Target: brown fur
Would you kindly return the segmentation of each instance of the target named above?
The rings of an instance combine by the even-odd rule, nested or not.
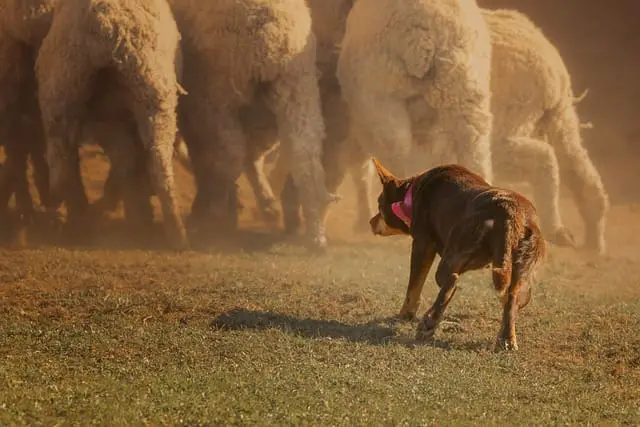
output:
[[[412,237],[410,278],[405,301],[399,316],[407,319],[415,316],[424,282],[436,255],[441,257],[435,277],[440,290],[435,302],[424,316],[418,328],[417,339],[423,340],[432,337],[455,291],[458,277],[466,272],[492,266],[494,288],[499,292],[503,305],[502,329],[498,337],[497,347],[512,350],[517,349],[515,323],[517,310],[528,303],[536,267],[545,256],[546,246],[538,225],[538,218],[535,207],[528,199],[516,192],[491,186],[482,177],[459,165],[442,165],[407,179],[397,179],[374,158],[383,189],[378,199],[379,212],[369,221],[373,233],[379,235],[405,234]],[[413,193],[412,222],[408,227],[391,210],[392,203],[402,201],[410,186]]]
[[[49,208],[54,211],[62,200],[66,201],[71,221],[83,217],[87,203],[79,176],[77,145],[79,141],[80,126],[87,103],[94,94],[94,83],[104,72],[126,95],[125,107],[134,118],[137,137],[148,161],[153,184],[161,202],[166,229],[174,246],[183,248],[186,244],[185,230],[177,210],[172,165],[173,149],[176,131],[177,80],[174,67],[180,37],[169,6],[164,0],[144,0],[136,2],[121,0],[81,0],[72,2],[62,2],[56,7],[51,28],[43,42],[37,58],[36,69],[39,86],[39,98],[47,139],[51,184],[51,199]]]

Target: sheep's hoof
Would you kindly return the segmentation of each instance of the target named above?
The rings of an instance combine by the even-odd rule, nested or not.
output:
[[[587,231],[584,245],[584,249],[590,252],[597,254],[598,256],[602,256],[606,254],[606,246],[605,239],[602,233],[598,231]]]
[[[564,227],[559,227],[553,232],[552,236],[549,240],[553,243],[559,246],[576,248],[577,247],[574,235],[571,231]]]
[[[189,247],[189,242],[184,224],[179,219],[175,218],[171,218],[165,225],[165,230],[169,247],[173,250],[178,251],[187,250]]]
[[[294,217],[285,218],[284,234],[287,235],[293,235],[297,234],[301,226],[301,222],[298,216],[292,216]]]
[[[326,253],[328,244],[325,236],[315,236],[307,239],[308,242],[307,247],[311,253],[316,254],[322,254]]]
[[[114,203],[110,200],[104,196],[89,205],[90,215],[93,217],[100,218],[106,214],[115,211],[117,207],[117,203]]]
[[[261,209],[261,215],[264,222],[268,225],[272,227],[276,227],[279,223],[280,219],[280,214],[277,208],[272,204],[268,204]]]
[[[172,250],[179,251],[184,251],[189,249],[189,241],[186,236],[187,235],[182,235],[180,236],[170,237],[169,240],[169,244]]]
[[[18,230],[15,235],[11,241],[11,246],[15,248],[25,248],[28,246],[27,227],[25,226],[20,226]]]

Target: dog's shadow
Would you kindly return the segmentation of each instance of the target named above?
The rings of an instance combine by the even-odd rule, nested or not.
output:
[[[333,320],[326,320],[307,318],[300,318],[275,312],[261,311],[254,311],[243,309],[235,309],[217,316],[212,322],[212,327],[231,330],[239,330],[248,329],[255,330],[278,329],[288,334],[311,339],[325,338],[338,339],[343,339],[354,342],[362,342],[375,345],[381,345],[389,342],[396,337],[397,332],[394,328],[384,325],[385,319],[377,319],[361,324],[349,324]]]
[[[407,326],[413,323],[403,321],[393,316],[373,319],[365,323],[355,324],[348,324],[339,321],[307,318],[299,318],[281,313],[265,311],[254,311],[243,309],[235,309],[217,316],[212,322],[212,327],[230,330],[239,330],[248,329],[255,330],[278,329],[287,334],[310,339],[326,338],[333,339],[341,339],[353,342],[359,342],[374,345],[381,345],[394,344],[414,347],[426,343],[419,343],[414,339],[413,334],[408,335],[399,328],[403,325]],[[446,349],[451,349],[450,344],[436,339],[430,341],[425,345]]]
[[[437,338],[422,342],[416,341],[414,333],[415,322],[400,321],[396,316],[376,318],[365,323],[355,324],[344,323],[339,321],[307,318],[299,318],[285,314],[267,311],[255,311],[238,308],[219,315],[211,323],[212,327],[224,330],[259,330],[276,329],[291,335],[310,339],[329,338],[364,343],[372,345],[400,345],[412,348],[419,347],[434,347],[445,350],[459,350],[475,352],[483,351],[488,348],[488,344],[481,342],[467,342],[454,344]],[[442,328],[446,331],[447,327]]]

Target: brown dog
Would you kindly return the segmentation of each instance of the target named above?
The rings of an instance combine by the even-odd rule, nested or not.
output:
[[[537,214],[534,206],[527,198],[515,192],[491,186],[480,176],[459,165],[443,165],[407,179],[397,179],[375,159],[373,160],[384,188],[377,200],[379,212],[370,220],[371,229],[375,235],[387,236],[402,234],[412,236],[412,243],[409,284],[400,317],[410,319],[415,316],[424,282],[436,255],[441,257],[435,277],[440,290],[435,302],[425,314],[418,327],[416,339],[421,340],[431,338],[456,290],[456,283],[460,275],[471,270],[492,267],[494,287],[500,294],[503,307],[502,329],[496,344],[498,349],[517,350],[515,320],[517,311],[529,302],[531,295],[531,285],[537,264],[544,258],[546,251],[545,241],[538,226]]]

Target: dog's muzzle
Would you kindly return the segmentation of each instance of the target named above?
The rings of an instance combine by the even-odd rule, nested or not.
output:
[[[389,227],[380,213],[378,213],[369,221],[372,232],[374,235],[385,236],[396,234],[393,229]]]
[[[405,234],[402,230],[389,226],[384,219],[380,213],[378,212],[375,216],[371,218],[369,222],[371,230],[374,235],[382,236],[386,236],[401,235]]]
[[[374,235],[380,235],[384,228],[384,226],[380,227],[380,222],[384,223],[384,221],[379,213],[372,217],[369,222],[371,230]]]

